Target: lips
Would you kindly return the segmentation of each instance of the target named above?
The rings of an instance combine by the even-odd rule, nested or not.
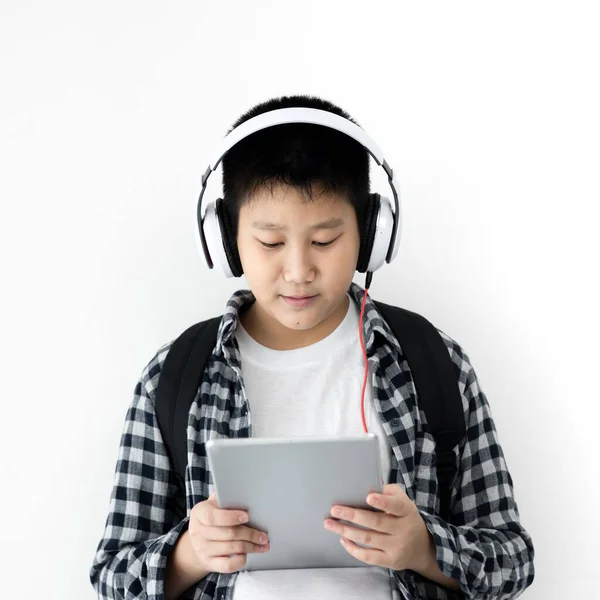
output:
[[[305,308],[311,305],[317,297],[319,295],[305,296],[287,296],[281,295],[282,299],[290,306],[294,308]]]

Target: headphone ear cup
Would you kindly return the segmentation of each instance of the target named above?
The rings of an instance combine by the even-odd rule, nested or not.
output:
[[[223,241],[223,232],[221,223],[217,216],[216,202],[209,202],[206,206],[206,212],[201,221],[201,225],[195,229],[198,234],[196,237],[199,247],[205,258],[208,268],[217,268],[227,277],[234,277],[226,253]]]
[[[380,201],[380,195],[375,193],[369,195],[365,212],[361,234],[359,256],[357,266],[357,271],[363,273],[367,271],[371,257],[376,230],[377,216],[379,211]]]
[[[390,252],[391,242],[395,223],[395,219],[391,203],[388,197],[380,196],[378,200],[378,208],[374,224],[374,232],[371,250],[368,263],[366,269],[367,272],[374,272],[386,263],[392,261],[387,259]]]
[[[226,257],[233,277],[239,277],[243,274],[243,270],[238,250],[233,227],[230,218],[229,213],[225,207],[222,199],[216,200],[216,214],[220,229],[222,242]]]

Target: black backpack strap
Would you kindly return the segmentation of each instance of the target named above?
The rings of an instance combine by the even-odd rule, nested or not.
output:
[[[398,340],[411,370],[419,401],[426,415],[428,423],[436,444],[436,459],[438,483],[440,498],[440,517],[449,520],[451,486],[457,470],[457,466],[453,449],[466,436],[466,426],[457,376],[455,368],[445,343],[438,331],[428,320],[416,313],[379,302],[374,302]]]
[[[185,472],[187,464],[187,427],[189,412],[200,385],[206,364],[215,346],[218,330],[222,317],[217,317],[198,323],[189,328],[172,343],[160,373],[155,404],[155,410],[159,427],[182,493],[181,497],[185,504]]]

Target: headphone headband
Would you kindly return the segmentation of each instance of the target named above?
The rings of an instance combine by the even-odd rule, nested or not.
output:
[[[278,125],[293,123],[302,123],[319,125],[337,130],[353,138],[368,150],[380,166],[384,160],[380,149],[364,130],[349,120],[336,114],[320,109],[297,107],[278,109],[258,115],[244,122],[230,132],[223,140],[216,163],[212,170],[219,164],[226,152],[244,138],[263,129]]]
[[[223,139],[216,161],[207,168],[202,178],[202,186],[197,206],[197,220],[203,249],[208,258],[208,253],[202,225],[202,201],[210,175],[216,170],[225,155],[229,150],[243,139],[259,131],[270,127],[284,124],[301,123],[320,125],[339,131],[359,142],[385,171],[393,194],[395,207],[392,234],[385,261],[389,263],[396,255],[398,250],[400,233],[399,226],[401,219],[399,196],[399,186],[392,169],[385,160],[379,147],[368,135],[364,130],[349,120],[334,113],[319,109],[300,107],[293,107],[273,110],[254,117],[236,127]]]

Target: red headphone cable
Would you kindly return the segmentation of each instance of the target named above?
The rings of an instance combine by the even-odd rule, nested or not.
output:
[[[364,362],[364,374],[361,397],[361,418],[364,432],[368,434],[368,430],[365,417],[365,411],[364,400],[368,376],[368,361],[363,338],[363,324],[364,314],[368,290],[369,290],[372,281],[373,273],[368,271],[366,278],[366,280],[359,321],[359,333]]]

